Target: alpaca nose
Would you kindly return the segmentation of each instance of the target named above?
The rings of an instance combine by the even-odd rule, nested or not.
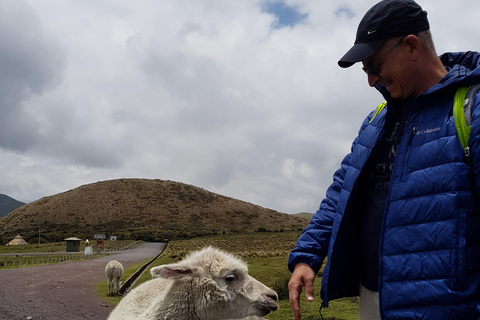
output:
[[[277,293],[272,293],[274,294],[267,294],[267,297],[271,299],[276,302],[278,301],[278,297]]]

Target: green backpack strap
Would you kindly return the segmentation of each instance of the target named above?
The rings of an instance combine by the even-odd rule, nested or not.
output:
[[[468,87],[462,87],[458,89],[456,93],[454,98],[453,109],[453,115],[457,131],[457,135],[463,148],[465,155],[468,161],[470,154],[470,149],[468,145],[471,128],[472,117],[471,116],[474,97],[480,88],[480,84],[478,84]]]
[[[376,116],[384,109],[387,104],[387,102],[385,101],[379,105],[378,106],[369,122],[370,124]]]
[[[480,84],[458,88],[454,98],[453,109],[453,115],[458,137],[463,148],[467,161],[470,156],[470,149],[468,145],[470,132],[471,132],[472,112],[473,101],[476,94],[480,89]],[[384,109],[388,102],[385,101],[379,105],[374,113],[372,118],[369,123],[371,123],[376,116]]]

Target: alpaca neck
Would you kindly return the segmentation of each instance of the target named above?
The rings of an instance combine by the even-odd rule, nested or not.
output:
[[[151,318],[158,320],[169,320],[173,319],[178,320],[205,320],[198,317],[195,311],[195,302],[193,285],[191,281],[175,281],[170,288],[164,300],[156,309],[154,313],[157,315],[157,318]]]

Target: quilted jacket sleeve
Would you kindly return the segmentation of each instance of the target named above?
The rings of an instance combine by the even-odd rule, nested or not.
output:
[[[340,168],[335,173],[333,177],[333,182],[326,191],[326,196],[321,203],[319,209],[312,218],[310,222],[298,240],[295,247],[290,254],[288,265],[289,270],[293,272],[295,265],[299,263],[305,263],[311,266],[315,273],[319,271],[328,252],[333,222],[337,214],[336,212],[339,196],[347,169],[350,165],[351,158],[358,140],[358,135],[352,145],[351,151],[343,160]],[[364,121],[359,132],[359,136],[368,124],[373,114],[373,111]]]

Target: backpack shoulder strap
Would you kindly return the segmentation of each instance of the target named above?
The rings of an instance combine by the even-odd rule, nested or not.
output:
[[[454,98],[453,109],[453,115],[457,131],[457,135],[464,150],[466,156],[469,160],[470,153],[470,149],[468,145],[470,132],[471,132],[472,113],[472,109],[474,97],[476,93],[480,90],[480,84],[476,84],[469,87],[462,87],[458,89],[456,93]]]
[[[387,104],[387,102],[385,101],[379,105],[378,106],[375,111],[372,117],[369,122],[370,124],[376,116],[384,109]]]

